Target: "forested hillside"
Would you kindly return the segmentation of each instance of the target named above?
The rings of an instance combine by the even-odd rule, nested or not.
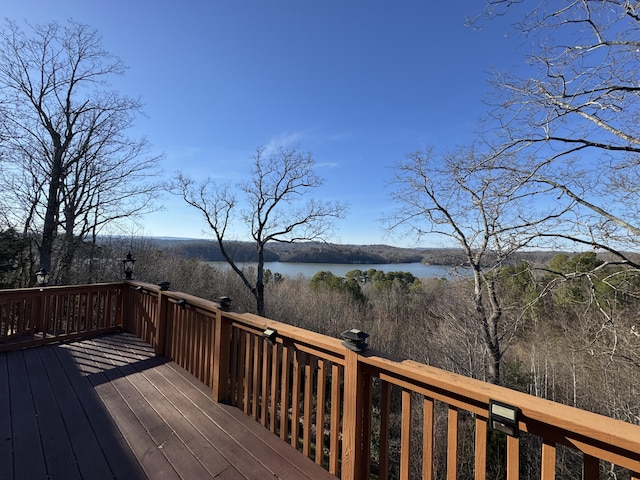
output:
[[[348,245],[314,242],[282,243],[272,242],[265,250],[265,261],[296,262],[307,263],[366,264],[409,263],[418,262],[434,265],[455,266],[464,265],[466,261],[464,253],[460,249],[452,248],[405,248],[386,245]],[[207,240],[154,238],[150,240],[160,251],[190,259],[198,259],[206,261],[225,261],[216,242]],[[249,242],[229,242],[228,249],[236,262],[256,262],[255,244]],[[506,263],[517,263],[524,260],[534,263],[544,263],[560,252],[536,251],[538,252],[522,252],[517,259],[510,259]]]

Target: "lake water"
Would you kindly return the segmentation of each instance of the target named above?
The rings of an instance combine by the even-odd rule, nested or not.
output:
[[[451,278],[456,277],[461,275],[466,276],[468,273],[463,270],[454,271],[451,267],[436,265],[425,265],[419,262],[411,263],[377,264],[346,264],[312,263],[276,262],[265,262],[264,267],[274,273],[279,273],[285,276],[295,277],[301,275],[307,278],[312,278],[318,271],[329,271],[337,276],[344,277],[347,272],[358,269],[365,271],[371,269],[380,270],[386,272],[408,272],[419,278],[438,278],[442,277]],[[221,269],[229,268],[229,265],[225,262],[206,262]],[[249,266],[252,264],[242,264],[242,266]]]

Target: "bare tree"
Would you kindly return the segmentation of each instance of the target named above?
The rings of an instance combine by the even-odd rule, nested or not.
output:
[[[152,176],[155,158],[143,158],[146,147],[145,140],[131,140],[125,133],[133,124],[141,106],[139,100],[118,95],[108,89],[108,79],[124,73],[125,68],[121,61],[106,52],[96,31],[87,26],[71,21],[64,27],[55,23],[29,27],[29,34],[9,20],[0,32],[0,102],[2,109],[0,132],[6,195],[14,195],[13,203],[22,206],[21,219],[25,233],[33,231],[40,239],[40,266],[51,271],[54,246],[59,230],[64,231],[59,277],[63,282],[73,258],[76,240],[81,239],[90,231],[115,219],[132,216],[148,209],[155,187],[145,181]]]
[[[562,231],[550,232],[550,236],[609,251],[622,261],[638,267],[625,252],[636,248],[640,233],[640,210],[638,206],[640,191],[640,127],[638,121],[640,110],[640,87],[637,80],[640,73],[640,5],[626,0],[576,0],[559,5],[554,2],[542,1],[516,22],[514,30],[525,35],[533,50],[528,59],[528,68],[516,74],[496,73],[493,78],[496,96],[493,102],[492,119],[497,122],[497,141],[491,141],[497,153],[510,152],[511,163],[502,167],[518,171],[531,182],[543,183],[553,188],[555,201],[573,204],[575,215]],[[517,2],[510,0],[491,0],[486,3],[489,16],[508,14]]]
[[[487,354],[486,373],[487,380],[497,384],[501,382],[500,367],[503,355],[510,342],[511,329],[503,323],[503,306],[497,287],[497,273],[507,259],[523,248],[536,246],[535,242],[547,224],[555,222],[565,213],[565,209],[531,209],[528,202],[542,191],[532,189],[530,184],[507,172],[489,168],[491,159],[481,157],[470,151],[436,157],[431,150],[414,153],[396,166],[394,183],[397,187],[391,196],[398,206],[393,215],[386,219],[390,229],[405,229],[418,240],[426,236],[438,236],[451,240],[464,250],[466,264],[473,272],[473,303],[475,310],[475,324],[479,327]]]
[[[217,184],[210,179],[198,185],[192,180],[180,174],[174,188],[188,204],[200,211],[214,235],[223,256],[255,298],[257,314],[265,316],[264,281],[264,261],[265,247],[270,241],[291,243],[306,240],[323,240],[332,230],[334,220],[343,217],[346,207],[340,203],[309,199],[303,203],[300,198],[313,189],[322,186],[323,180],[314,173],[314,160],[311,154],[302,152],[296,147],[289,148],[281,147],[269,154],[262,148],[258,148],[253,158],[252,179],[238,187],[244,193],[247,209],[237,214],[238,201],[236,194],[228,185]],[[239,219],[247,226],[256,248],[257,269],[255,279],[249,278],[249,274],[239,266],[229,247],[228,231]]]
[[[508,152],[509,161],[498,166],[534,184],[548,186],[553,192],[542,201],[562,203],[572,210],[562,224],[545,232],[548,241],[600,251],[603,262],[592,271],[567,274],[555,272],[554,286],[567,282],[597,281],[605,275],[639,275],[640,263],[632,252],[637,251],[640,235],[640,127],[638,121],[640,110],[640,3],[623,0],[575,0],[563,3],[542,1],[525,13],[511,0],[491,0],[487,2],[487,16],[517,14],[514,31],[524,35],[531,48],[527,68],[511,73],[497,72],[493,77],[495,96],[490,119],[498,127],[486,137],[498,157]],[[620,294],[609,309],[601,304],[593,287],[588,301],[598,307],[590,317],[593,326],[588,346],[605,358],[632,364],[636,361],[625,346],[636,345],[637,337],[623,314],[621,297],[638,295],[636,281],[615,287]]]

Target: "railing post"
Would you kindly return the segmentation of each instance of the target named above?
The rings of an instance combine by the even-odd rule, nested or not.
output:
[[[157,318],[155,323],[156,329],[156,339],[155,352],[157,356],[165,355],[166,351],[166,343],[167,323],[169,304],[167,295],[160,290],[158,294]]]
[[[119,288],[119,293],[117,297],[119,301],[118,310],[119,308],[119,314],[120,326],[123,331],[129,331],[130,327],[130,302],[129,300],[130,294],[129,292],[130,288],[124,281]],[[99,306],[100,300],[100,296],[98,295],[95,300]],[[106,316],[105,319],[106,322]]]
[[[43,289],[40,289],[40,295],[37,296],[34,303],[35,303],[32,313],[31,328],[31,334],[33,335],[39,332],[42,332],[43,339],[46,335],[45,334],[44,316],[45,318],[44,305],[44,293]]]
[[[120,288],[120,302],[121,322],[121,326],[123,330],[129,332],[133,332],[133,329],[131,319],[134,313],[131,299],[131,289],[130,285],[123,281]]]
[[[345,349],[344,387],[342,464],[341,479],[352,479],[363,478],[368,460],[365,456],[366,450],[364,442],[369,442],[369,438],[363,438],[363,433],[371,430],[365,427],[365,423],[370,421],[364,414],[367,398],[367,389],[365,383],[367,377],[363,372],[358,353],[346,348]]]
[[[215,319],[215,323],[213,331],[214,337],[213,342],[214,348],[213,352],[212,379],[213,401],[221,403],[228,401],[229,363],[230,344],[231,332],[231,320],[224,316],[222,309],[217,309]]]

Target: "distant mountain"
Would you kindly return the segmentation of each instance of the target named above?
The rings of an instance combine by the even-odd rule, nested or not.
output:
[[[365,264],[406,263],[419,262],[423,260],[425,252],[420,249],[402,248],[385,245],[343,245],[314,242],[281,243],[273,242],[265,249],[265,261],[312,263]],[[188,258],[197,258],[207,261],[225,261],[216,242],[207,240],[166,238],[154,238],[153,241],[157,248]],[[228,242],[227,250],[235,261],[242,262],[257,262],[257,255],[254,244],[250,242]]]
[[[457,266],[465,264],[465,255],[461,249],[449,248],[407,248],[384,245],[364,245],[332,244],[316,242],[279,243],[272,241],[265,250],[265,261],[270,262],[278,261],[283,262],[350,264],[358,265],[365,264],[411,263],[418,262],[434,265]],[[225,261],[216,242],[208,240],[171,238],[156,238],[151,239],[158,249],[187,258],[195,258],[207,261]],[[257,254],[253,242],[229,242],[226,249],[236,262],[257,262]],[[509,263],[518,263],[523,260],[533,263],[546,263],[559,252],[522,252]]]

